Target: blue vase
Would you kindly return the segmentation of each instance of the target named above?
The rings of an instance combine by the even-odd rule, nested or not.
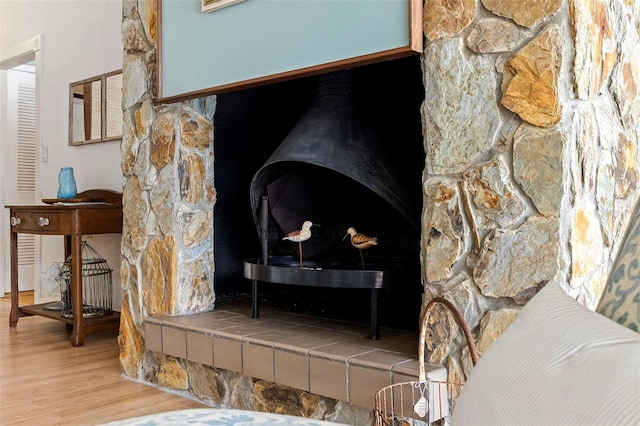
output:
[[[73,168],[69,167],[64,167],[66,168],[61,168],[58,175],[59,185],[57,196],[58,199],[71,199],[77,197],[77,189],[74,174]]]

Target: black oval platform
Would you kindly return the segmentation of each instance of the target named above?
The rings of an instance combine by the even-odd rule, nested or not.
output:
[[[311,261],[305,261],[302,268],[293,257],[285,256],[281,257],[271,257],[268,265],[263,264],[261,259],[254,258],[244,260],[244,277],[252,281],[252,318],[259,318],[258,282],[319,287],[342,288],[355,288],[371,290],[370,318],[370,338],[379,339],[378,310],[378,291],[387,287],[392,283],[396,274],[393,267],[387,262],[376,264],[387,269],[347,269],[334,262],[330,262],[326,265]]]

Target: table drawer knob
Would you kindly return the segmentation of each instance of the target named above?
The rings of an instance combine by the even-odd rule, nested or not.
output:
[[[38,225],[42,227],[45,226],[49,225],[50,221],[49,218],[45,217],[39,217],[38,220]]]
[[[10,220],[10,224],[11,226],[15,226],[21,224],[21,219],[17,217],[11,217]]]

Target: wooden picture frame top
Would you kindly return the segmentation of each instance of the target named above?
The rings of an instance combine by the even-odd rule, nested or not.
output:
[[[423,35],[422,28],[423,0],[406,0],[409,15],[407,45],[360,56],[347,58],[339,60],[262,76],[204,88],[182,93],[165,96],[163,92],[163,62],[165,58],[163,51],[163,27],[162,23],[163,9],[163,0],[157,0],[157,37],[158,43],[157,66],[157,73],[155,73],[155,81],[157,97],[153,100],[157,104],[165,104],[178,102],[195,98],[246,89],[263,85],[335,71],[413,55],[423,53]],[[213,3],[209,0],[211,6],[207,11],[217,10],[246,0],[213,0]],[[205,0],[200,0],[203,6],[203,12]],[[250,4],[251,0],[245,3]]]
[[[202,12],[210,12],[232,5],[240,2],[245,0],[201,0],[201,8]]]

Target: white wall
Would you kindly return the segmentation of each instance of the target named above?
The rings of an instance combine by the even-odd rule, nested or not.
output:
[[[0,0],[0,54],[38,34],[44,34],[43,50],[41,127],[43,143],[48,149],[48,161],[40,163],[40,198],[55,198],[58,186],[57,175],[60,168],[68,166],[74,168],[78,191],[93,188],[103,188],[121,191],[120,146],[118,141],[72,147],[68,146],[68,92],[70,83],[100,74],[122,68],[123,52],[121,37],[122,4],[121,0]],[[96,235],[86,241],[107,259],[107,263],[114,269],[114,308],[120,310],[120,235]],[[41,268],[44,273],[51,262],[63,260],[62,237],[42,237]]]

